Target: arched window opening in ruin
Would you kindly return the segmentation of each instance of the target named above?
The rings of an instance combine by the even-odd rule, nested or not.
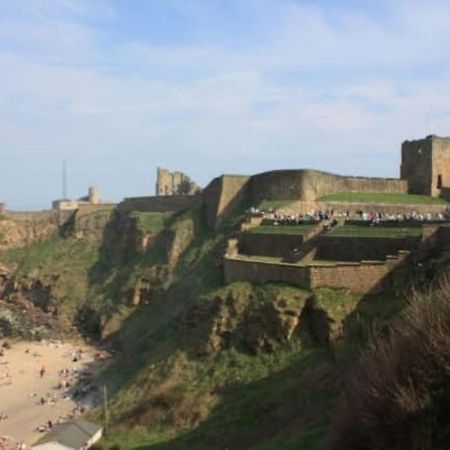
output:
[[[437,188],[441,188],[442,186],[442,175],[439,174],[437,180]]]

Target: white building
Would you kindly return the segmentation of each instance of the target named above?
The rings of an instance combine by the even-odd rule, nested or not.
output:
[[[52,429],[36,442],[31,448],[34,450],[81,450],[88,449],[95,443],[101,439],[103,430],[102,427],[82,419],[78,419],[76,420],[55,425]]]

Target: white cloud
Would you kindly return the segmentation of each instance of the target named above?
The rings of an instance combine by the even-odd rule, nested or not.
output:
[[[70,160],[77,179],[72,181],[73,194],[81,194],[89,182],[96,181],[112,198],[149,192],[155,165],[164,164],[187,171],[204,183],[220,172],[254,172],[271,168],[304,166],[354,173],[385,175],[396,175],[401,140],[428,134],[431,104],[435,132],[448,134],[450,86],[449,79],[450,67],[445,56],[450,43],[450,7],[441,2],[386,2],[386,20],[347,8],[332,11],[294,2],[265,1],[267,12],[258,11],[256,16],[266,27],[260,39],[231,45],[218,36],[210,41],[154,44],[137,39],[108,39],[108,33],[101,25],[93,26],[91,20],[112,20],[116,15],[109,4],[87,2],[34,0],[18,3],[29,16],[0,20],[0,61],[0,119],[1,155],[8,175],[0,180],[0,192],[10,192],[7,200],[21,206],[41,206],[55,195],[55,180],[41,183],[42,174],[52,169],[57,180],[60,159]],[[14,186],[25,183],[18,166],[19,158],[7,158],[12,152],[30,163],[34,170],[24,173],[27,183],[40,185],[40,194],[14,195]],[[203,10],[190,3],[188,12],[203,23],[208,22]],[[255,9],[259,2],[249,2]]]

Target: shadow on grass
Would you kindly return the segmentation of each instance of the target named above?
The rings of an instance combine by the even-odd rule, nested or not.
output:
[[[316,449],[325,432],[326,425],[329,420],[328,413],[335,400],[338,390],[336,369],[330,361],[328,353],[317,348],[308,351],[288,368],[248,384],[228,386],[216,393],[220,399],[207,418],[194,429],[186,432],[169,441],[163,443],[135,446],[134,450],[223,449],[245,449],[254,448],[277,449],[299,448],[306,449]],[[279,441],[280,432],[284,434],[283,442]]]

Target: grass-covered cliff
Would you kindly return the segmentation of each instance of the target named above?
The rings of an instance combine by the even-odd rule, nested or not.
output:
[[[214,232],[205,228],[201,207],[174,215],[143,213],[113,215],[105,228],[59,236],[27,247],[1,252],[0,259],[11,271],[11,281],[19,292],[37,302],[44,311],[54,311],[79,327],[82,332],[111,343],[118,351],[117,362],[102,375],[110,395],[111,420],[109,434],[103,445],[119,444],[125,449],[321,449],[331,429],[336,443],[344,426],[336,423],[335,411],[342,398],[351,369],[370,343],[389,335],[393,325],[401,323],[407,299],[391,294],[362,296],[328,289],[310,291],[279,284],[253,285],[241,282],[223,286],[221,262],[227,239],[235,230],[240,218],[238,212]],[[102,421],[102,411],[96,411],[92,417]]]

